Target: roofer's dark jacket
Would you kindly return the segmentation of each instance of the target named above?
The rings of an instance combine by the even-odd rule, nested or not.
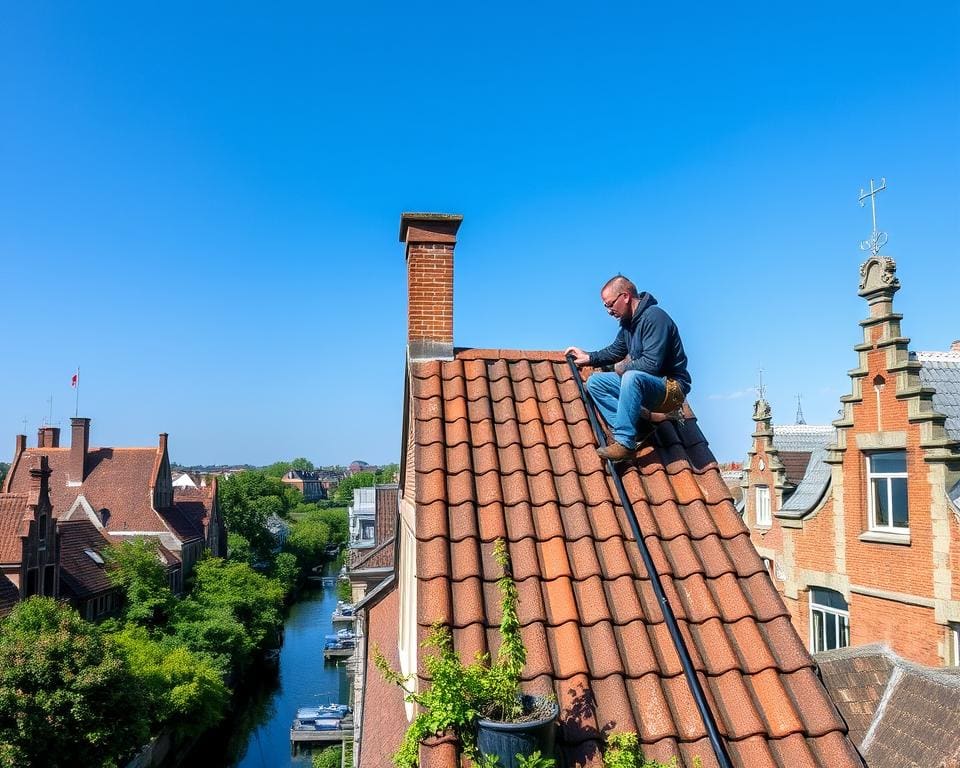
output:
[[[690,392],[691,379],[687,370],[687,359],[677,326],[667,313],[657,305],[656,299],[648,292],[640,292],[639,297],[640,303],[629,320],[621,319],[621,329],[612,344],[589,355],[591,367],[603,367],[619,362],[629,355],[631,361],[625,369],[642,371],[658,376],[672,378],[679,383],[685,394]]]

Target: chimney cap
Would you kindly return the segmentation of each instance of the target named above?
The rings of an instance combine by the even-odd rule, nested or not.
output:
[[[401,214],[401,220],[399,236],[400,242],[407,242],[410,227],[417,229],[427,230],[435,235],[430,240],[443,241],[453,241],[463,219],[463,214],[454,214],[419,212],[406,212]],[[437,238],[437,235],[446,236]]]

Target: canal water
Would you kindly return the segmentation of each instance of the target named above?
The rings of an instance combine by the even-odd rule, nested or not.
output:
[[[279,669],[266,667],[254,671],[245,687],[238,692],[236,707],[223,726],[205,735],[180,764],[182,768],[282,768],[289,766],[308,768],[311,764],[310,751],[304,750],[297,756],[292,756],[289,735],[291,723],[298,707],[349,702],[348,678],[344,664],[325,663],[323,658],[324,636],[333,633],[331,617],[337,602],[336,586],[317,586],[301,593],[299,601],[291,607],[285,626],[284,640],[280,655]]]

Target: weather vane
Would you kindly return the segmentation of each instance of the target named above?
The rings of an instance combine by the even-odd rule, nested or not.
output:
[[[763,381],[763,369],[761,366],[758,370],[758,385],[755,389],[759,400],[764,400],[765,398],[766,390]]]
[[[866,198],[870,198],[872,214],[872,232],[870,238],[861,242],[860,247],[863,251],[870,251],[873,256],[877,256],[881,248],[886,244],[888,237],[886,233],[878,230],[876,220],[876,207],[875,202],[877,194],[886,189],[885,177],[882,177],[879,186],[875,188],[873,179],[870,180],[870,191],[866,192],[862,187],[858,200],[861,207],[864,207]]]

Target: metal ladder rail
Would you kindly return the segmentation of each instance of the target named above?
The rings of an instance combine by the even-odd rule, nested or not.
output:
[[[665,592],[662,583],[640,529],[636,514],[612,460],[606,459],[607,467],[616,487],[625,511],[666,623],[672,641],[681,663],[683,673],[695,702],[715,756],[721,768],[734,768],[719,733],[714,716],[709,707],[703,689],[694,669],[690,655],[680,631],[676,618]],[[574,363],[572,354],[566,358],[572,372],[599,445],[606,445],[605,435],[599,423],[594,406],[578,369]]]

